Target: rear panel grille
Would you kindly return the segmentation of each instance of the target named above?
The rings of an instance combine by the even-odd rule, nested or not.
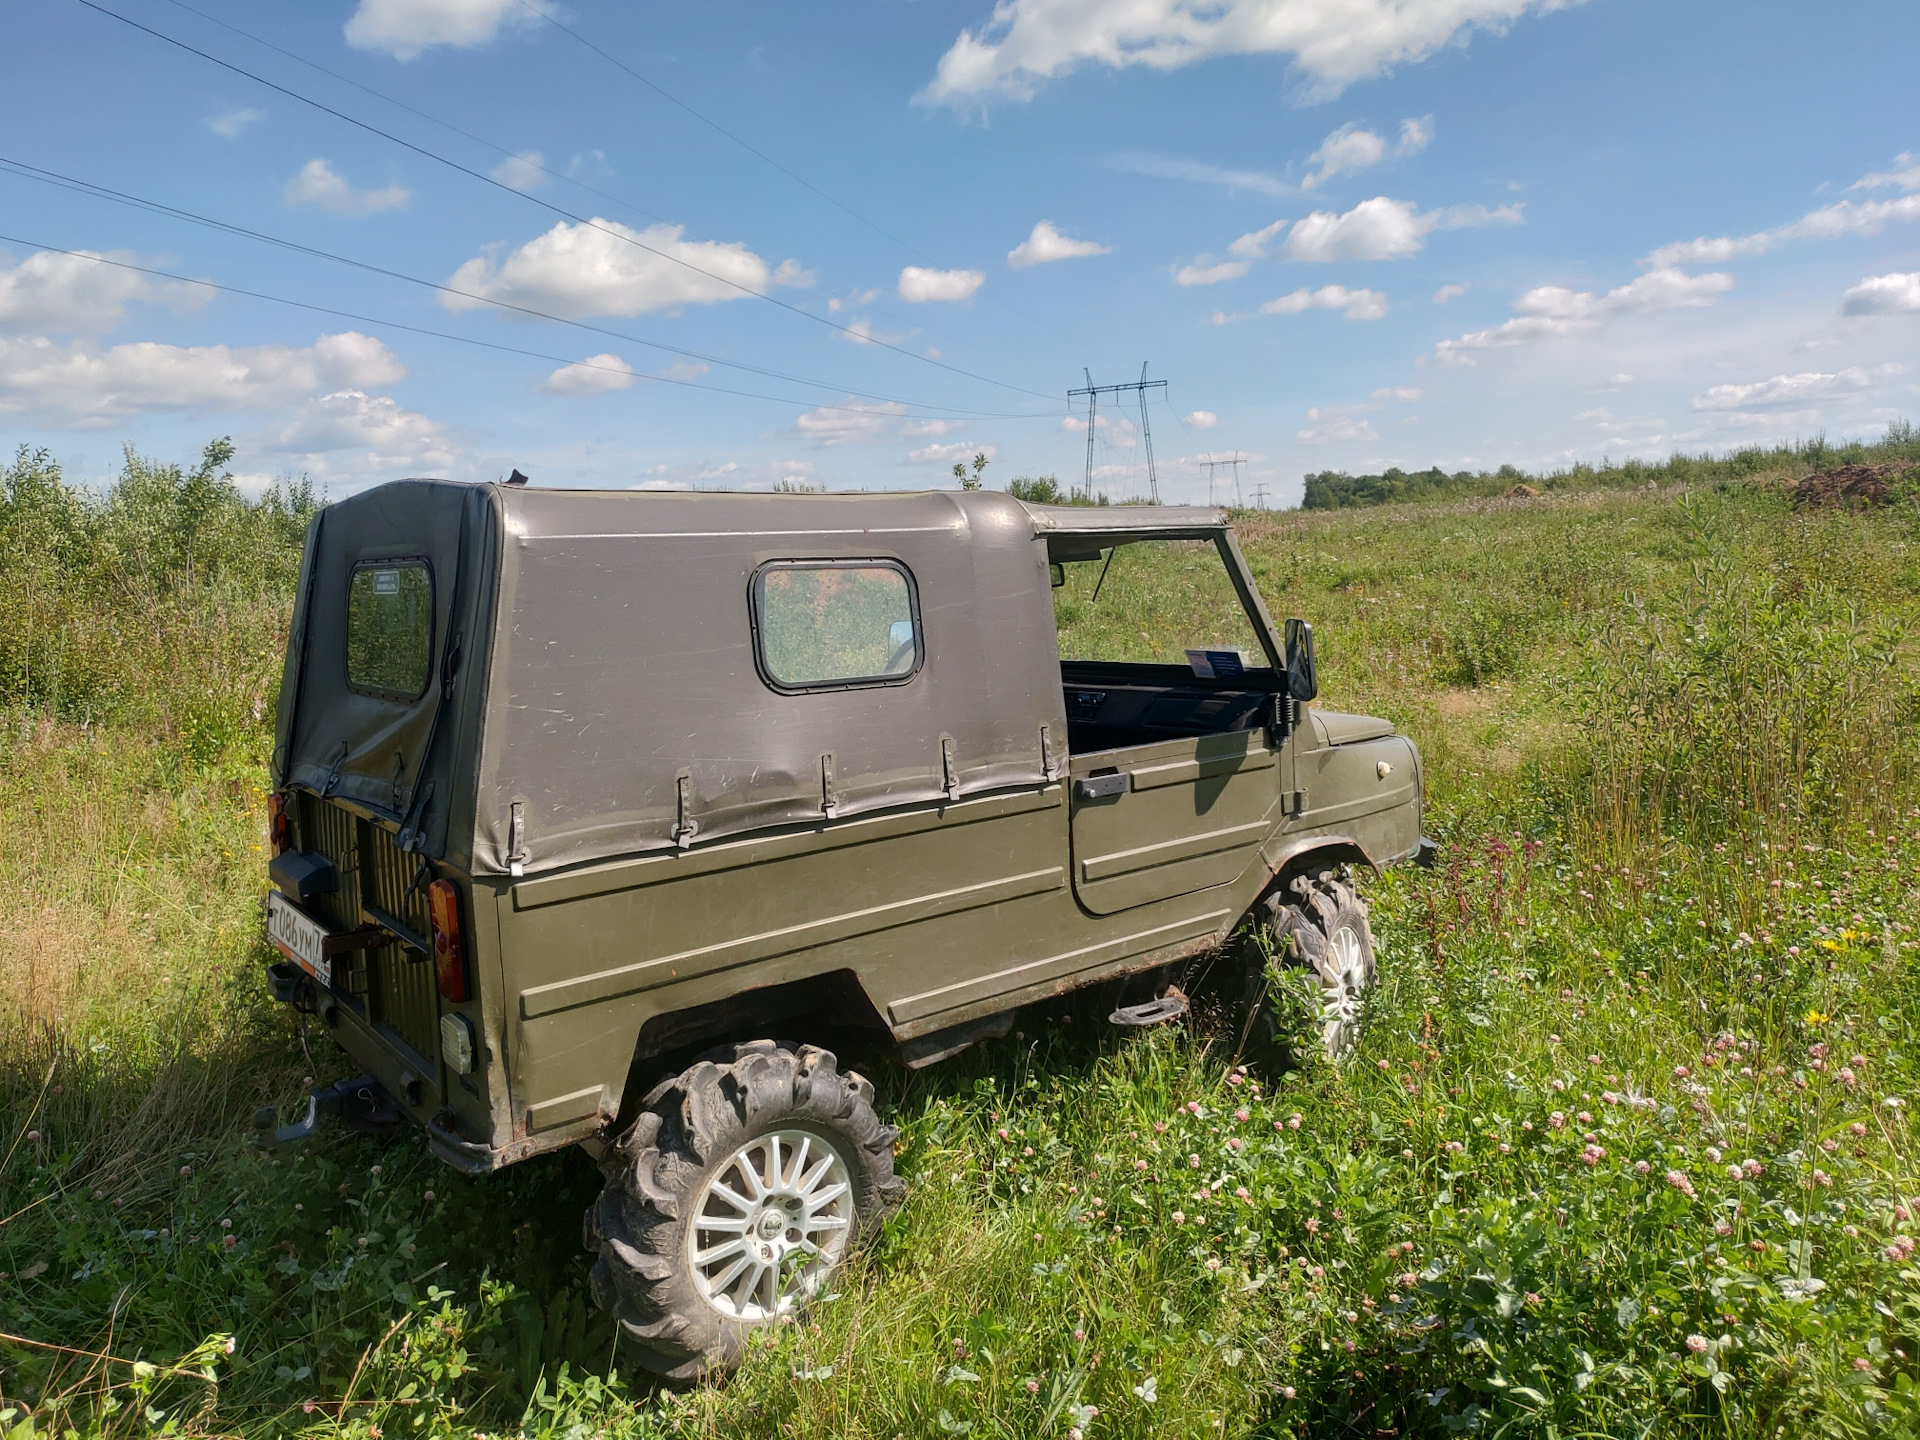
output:
[[[392,832],[308,793],[297,792],[295,843],[302,849],[326,854],[334,863],[340,880],[337,892],[309,905],[332,930],[351,930],[371,921],[409,932],[426,944],[430,925],[421,858],[399,851]],[[438,999],[430,955],[406,945],[389,945],[375,949],[347,952],[335,958],[336,990],[345,992],[348,1001],[430,1063],[437,1054]]]

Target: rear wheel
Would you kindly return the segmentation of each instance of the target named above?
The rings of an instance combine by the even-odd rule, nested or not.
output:
[[[797,1313],[820,1289],[868,1227],[905,1193],[891,1166],[896,1131],[878,1121],[871,1084],[857,1074],[840,1072],[834,1055],[820,1048],[759,1041],[730,1047],[654,1089],[640,1118],[603,1164],[609,1178],[601,1198],[586,1214],[586,1241],[599,1254],[591,1272],[595,1300],[617,1316],[630,1357],[648,1369],[673,1379],[691,1379],[738,1364],[749,1331]]]
[[[1343,871],[1324,870],[1295,878],[1288,887],[1273,890],[1256,905],[1254,942],[1249,951],[1240,1048],[1251,1058],[1282,1066],[1296,1063],[1302,1025],[1287,1022],[1286,1007],[1273,992],[1267,961],[1269,952],[1276,967],[1304,975],[1311,983],[1314,1013],[1307,1028],[1328,1058],[1340,1059],[1350,1052],[1357,1040],[1364,997],[1375,979],[1374,947],[1368,912]]]

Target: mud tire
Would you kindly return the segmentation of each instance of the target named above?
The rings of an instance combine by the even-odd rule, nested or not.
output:
[[[874,1089],[863,1076],[839,1070],[835,1055],[818,1047],[761,1040],[725,1047],[650,1091],[639,1119],[601,1162],[607,1178],[602,1196],[584,1215],[585,1245],[598,1254],[589,1276],[595,1302],[615,1316],[630,1360],[670,1380],[690,1381],[729,1370],[741,1361],[750,1331],[761,1327],[724,1312],[702,1292],[688,1236],[708,1187],[746,1150],[775,1132],[800,1132],[825,1140],[844,1165],[852,1204],[846,1244],[833,1261],[836,1267],[906,1190],[892,1169],[897,1130],[880,1122],[874,1108]]]
[[[1326,1057],[1338,1061],[1351,1051],[1359,1033],[1359,1007],[1375,979],[1374,943],[1367,910],[1344,868],[1300,875],[1268,892],[1253,908],[1253,932],[1248,946],[1239,1053],[1264,1068],[1285,1070],[1297,1066],[1304,1057],[1295,1053],[1298,1037],[1276,1012],[1264,959],[1269,951],[1279,966],[1307,971],[1318,984],[1323,1012],[1317,1027],[1319,1049]]]

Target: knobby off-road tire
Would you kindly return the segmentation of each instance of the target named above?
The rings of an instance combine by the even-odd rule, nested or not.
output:
[[[1279,967],[1305,970],[1317,984],[1320,1012],[1315,1027],[1320,1047],[1329,1058],[1338,1060],[1350,1052],[1357,1038],[1361,1003],[1375,980],[1374,944],[1367,910],[1343,870],[1323,870],[1294,878],[1289,886],[1268,892],[1254,907],[1255,932],[1249,949],[1241,1051],[1262,1064],[1284,1067],[1298,1063],[1292,1028],[1283,1021],[1271,996],[1264,951],[1269,950]]]
[[[738,1364],[749,1331],[797,1312],[906,1187],[892,1172],[896,1130],[877,1119],[871,1083],[857,1074],[840,1072],[835,1055],[818,1047],[758,1041],[727,1047],[653,1089],[638,1120],[602,1163],[608,1180],[601,1198],[585,1213],[585,1244],[598,1254],[590,1275],[594,1299],[617,1318],[631,1359],[670,1380],[691,1380]]]

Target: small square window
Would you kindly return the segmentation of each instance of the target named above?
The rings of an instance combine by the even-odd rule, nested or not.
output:
[[[758,659],[764,676],[775,689],[792,690],[904,682],[918,671],[922,652],[916,597],[909,571],[893,561],[776,562],[762,567],[753,578],[752,597]]]
[[[424,559],[363,562],[352,571],[348,601],[346,648],[347,682],[351,689],[386,698],[412,701],[426,691],[430,673],[433,623],[433,582],[431,569]]]

